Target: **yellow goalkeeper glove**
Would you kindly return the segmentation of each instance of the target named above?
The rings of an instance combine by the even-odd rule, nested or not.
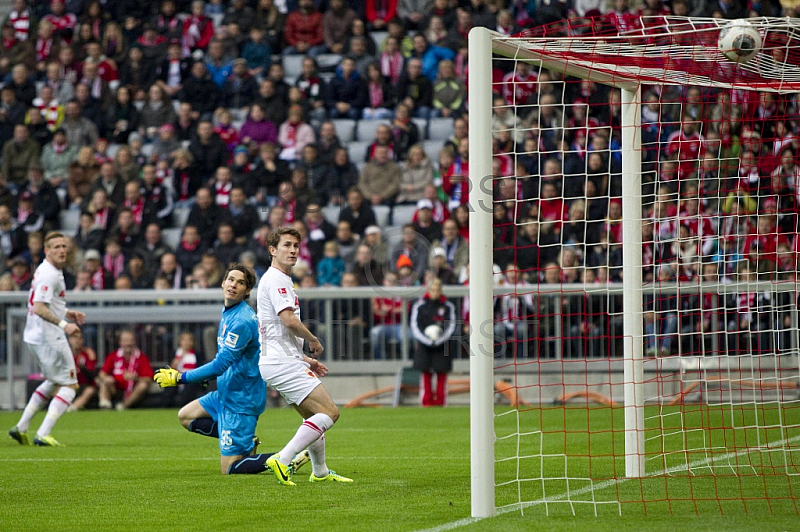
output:
[[[159,384],[161,388],[172,387],[177,386],[180,382],[181,373],[172,368],[164,368],[156,371],[153,379]]]

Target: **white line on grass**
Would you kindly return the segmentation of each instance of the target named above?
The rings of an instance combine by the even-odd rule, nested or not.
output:
[[[694,461],[684,465],[675,466],[645,475],[648,477],[654,477],[688,471],[694,468],[706,466],[718,461],[727,461],[750,453],[769,450],[775,451],[784,446],[800,440],[800,435],[791,438],[779,440],[769,443],[765,446],[734,452]],[[565,492],[555,496],[535,501],[525,502],[498,509],[496,515],[501,515],[515,511],[519,511],[523,508],[564,500],[571,496],[581,495],[593,491],[598,491],[636,479],[624,477],[604,481],[582,488]],[[417,532],[443,532],[466,526],[490,518],[480,517],[469,517],[455,521],[419,531]]]

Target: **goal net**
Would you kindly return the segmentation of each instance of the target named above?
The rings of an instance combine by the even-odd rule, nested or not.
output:
[[[800,423],[797,288],[800,122],[800,19],[747,19],[763,40],[757,55],[747,62],[733,63],[718,49],[719,32],[727,20],[669,17],[609,17],[561,21],[510,38],[481,28],[471,31],[469,54],[469,146],[472,514],[478,518],[512,510],[550,514],[796,513],[800,482]]]

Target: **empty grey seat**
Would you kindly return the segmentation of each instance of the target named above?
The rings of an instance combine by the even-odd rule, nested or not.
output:
[[[302,63],[305,56],[300,54],[295,55],[287,55],[282,57],[282,64],[284,68],[284,77],[291,80],[292,85],[296,79],[302,72]]]
[[[453,133],[453,119],[449,118],[432,118],[428,124],[428,138],[446,141]]]
[[[360,120],[357,125],[357,139],[360,141],[367,141],[372,142],[375,138],[375,134],[379,125],[389,125],[389,122],[384,120]]]
[[[355,139],[356,125],[356,121],[351,119],[334,119],[333,121],[338,137],[342,143],[352,143]]]

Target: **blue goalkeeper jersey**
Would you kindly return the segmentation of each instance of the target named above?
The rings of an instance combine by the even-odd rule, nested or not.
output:
[[[188,383],[197,383],[216,378],[219,398],[223,408],[239,414],[245,414],[258,416],[264,411],[266,404],[266,386],[260,374],[259,366],[260,348],[257,315],[245,300],[232,307],[223,309],[218,331],[217,342],[218,350],[214,360],[198,368],[182,373],[181,382]]]

